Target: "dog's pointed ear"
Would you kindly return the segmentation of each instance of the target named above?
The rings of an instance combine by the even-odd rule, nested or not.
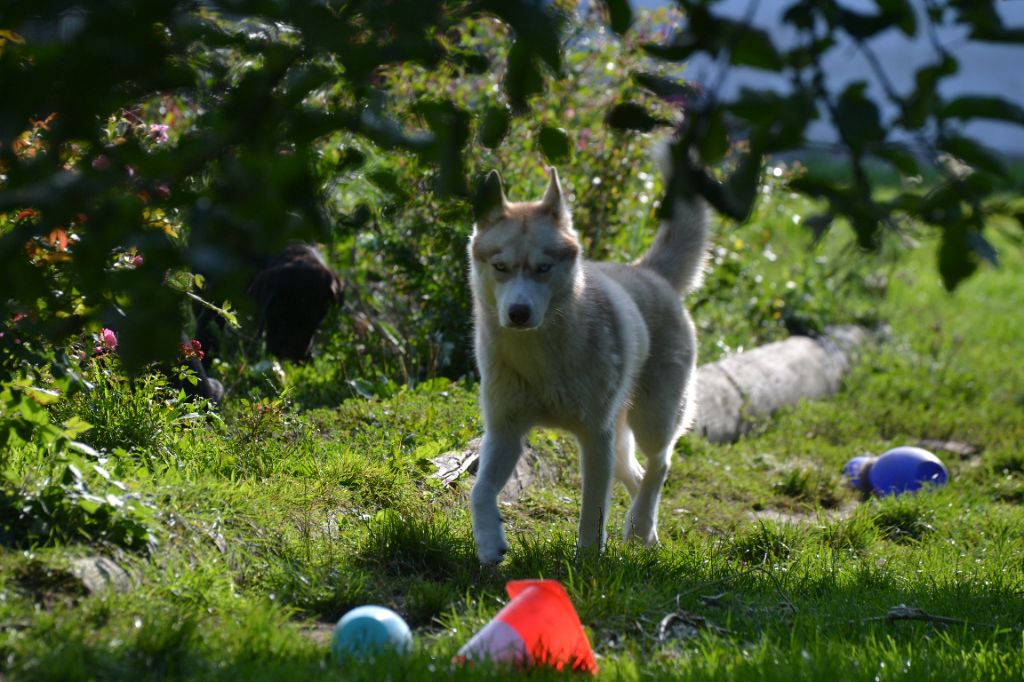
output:
[[[484,225],[494,222],[506,211],[507,201],[500,176],[496,170],[491,170],[482,180],[478,181],[473,201],[474,217],[478,225]]]
[[[549,169],[549,182],[546,190],[541,202],[542,207],[557,216],[566,212],[566,208],[563,195],[562,189],[556,168],[552,166]]]

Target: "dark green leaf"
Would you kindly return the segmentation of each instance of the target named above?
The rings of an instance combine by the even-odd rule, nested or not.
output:
[[[1002,20],[992,0],[977,0],[970,2],[960,0],[949,3],[955,8],[957,23],[964,24],[970,28],[969,38],[980,41],[1019,43],[1024,39],[1024,29],[1016,28],[1008,28],[1003,25]]]
[[[633,19],[632,12],[628,0],[601,0],[602,4],[607,8],[610,26],[614,32],[620,35],[624,35],[630,27]]]
[[[659,126],[667,125],[666,121],[651,115],[642,105],[630,102],[616,104],[606,117],[606,122],[610,127],[623,130],[635,130],[643,132],[648,132]]]
[[[517,40],[510,49],[507,62],[507,68],[503,81],[503,86],[514,111],[522,111],[526,109],[528,99],[532,96],[541,92],[544,86],[544,79],[533,56],[522,40]]]
[[[852,84],[842,93],[836,106],[836,121],[841,138],[855,153],[860,154],[868,147],[876,145],[884,140],[886,133],[882,126],[878,109],[874,102],[865,97],[866,83],[861,81]]]
[[[545,126],[540,129],[538,136],[538,141],[545,157],[552,165],[567,160],[571,157],[571,144],[567,134],[564,129],[549,126]]]
[[[920,169],[916,156],[905,149],[894,147],[887,147],[878,151],[877,155],[881,158],[889,162],[904,176],[914,176],[920,174]]]
[[[499,0],[482,0],[481,6],[504,21],[514,29],[516,41],[532,60],[538,58],[544,62],[555,72],[559,72],[561,68],[561,38],[562,16],[554,3]]]
[[[773,71],[781,69],[784,63],[782,58],[772,42],[770,36],[764,31],[748,26],[736,28],[737,37],[732,48],[731,59],[731,64],[748,66]]]
[[[938,105],[937,84],[944,77],[954,74],[958,69],[958,62],[948,54],[937,64],[927,66],[917,71],[915,76],[916,86],[915,91],[903,102],[900,120],[900,125],[910,130],[918,129],[922,127],[929,116],[934,112]]]
[[[838,191],[834,183],[828,178],[809,172],[793,178],[789,180],[788,186],[792,189],[813,198],[834,198]]]
[[[729,139],[720,109],[705,114],[701,120],[703,134],[698,141],[701,160],[707,165],[713,165],[722,159],[729,150]]]
[[[354,148],[345,148],[339,156],[335,172],[342,173],[362,167],[366,159],[365,154]]]
[[[466,194],[463,152],[470,135],[469,114],[449,101],[421,101],[413,109],[423,116],[433,133],[434,143],[420,152],[421,157],[436,164],[440,171],[435,178],[435,190],[442,195],[453,195],[462,196]]]
[[[890,27],[891,23],[890,17],[883,13],[873,14],[865,14],[839,7],[836,15],[838,24],[854,38],[864,40]]]
[[[700,194],[716,209],[723,214],[737,221],[745,221],[750,214],[759,189],[764,158],[759,144],[752,142],[750,151],[741,158],[732,174],[723,183],[717,183],[704,171],[693,172],[691,178]]]
[[[870,251],[876,251],[881,247],[880,232],[880,225],[878,217],[871,211],[868,202],[857,202],[853,203],[846,203],[846,209],[845,213],[853,228],[857,238],[858,245],[863,249]]]
[[[672,41],[666,44],[657,44],[649,43],[642,45],[643,49],[652,56],[665,61],[674,61],[679,62],[688,60],[700,47],[698,43],[688,33],[681,33],[675,37]]]
[[[833,48],[836,43],[833,35],[824,35],[806,44],[802,44],[787,51],[782,58],[788,66],[798,69],[805,69],[813,67],[827,51]]]
[[[752,210],[759,188],[764,159],[756,145],[752,144],[751,149],[740,161],[732,174],[725,183],[726,188],[732,199],[732,215],[737,216],[737,220],[746,220]]]
[[[765,141],[766,151],[775,151],[799,147],[803,144],[804,131],[809,122],[818,116],[813,99],[808,93],[798,90],[785,98],[773,92],[756,91],[745,88],[734,102],[727,105],[727,110],[735,116],[749,122],[752,126]]]
[[[660,98],[673,103],[681,103],[694,97],[694,88],[688,84],[654,74],[640,72],[632,74],[633,80]]]
[[[830,211],[825,213],[817,214],[808,217],[803,223],[806,228],[811,230],[813,240],[816,242],[820,241],[829,230],[835,217]]]
[[[945,287],[948,291],[953,291],[961,282],[972,274],[977,268],[976,257],[970,247],[968,240],[969,227],[962,216],[959,221],[948,223],[943,233],[942,240],[938,254],[938,268]]]
[[[454,63],[463,67],[467,73],[474,74],[481,74],[485,73],[490,69],[491,65],[489,61],[484,55],[468,50],[455,50],[450,53],[450,58]]]
[[[1012,45],[1018,45],[1024,42],[1024,29],[1000,27],[1001,28],[990,29],[982,31],[974,31],[969,35],[973,40],[997,43],[1006,43]]]
[[[493,149],[499,146],[509,130],[511,118],[510,113],[505,106],[490,106],[485,111],[481,119],[478,134],[478,138],[482,146]]]
[[[968,234],[967,241],[972,251],[985,260],[995,266],[999,265],[998,253],[994,246],[988,241],[980,231],[971,230]]]
[[[799,29],[809,29],[814,26],[815,14],[813,6],[804,0],[797,0],[786,9],[783,15],[783,21]]]
[[[912,3],[908,0],[877,0],[878,5],[883,12],[889,19],[892,24],[897,27],[906,35],[911,37],[915,35],[917,27],[916,15]]]
[[[1005,99],[998,97],[974,96],[961,96],[947,103],[937,114],[942,118],[957,118],[962,119],[983,118],[1006,121],[1024,125],[1024,108]]]
[[[367,178],[381,189],[387,192],[400,196],[405,195],[401,187],[398,182],[397,177],[392,171],[376,170],[368,173]]]

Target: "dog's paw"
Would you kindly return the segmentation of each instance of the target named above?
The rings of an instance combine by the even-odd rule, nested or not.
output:
[[[633,542],[642,544],[649,547],[653,547],[660,544],[656,526],[650,523],[635,523],[633,513],[628,513],[626,519],[624,529],[623,538],[624,542],[628,543]]]
[[[583,546],[577,545],[577,546],[574,556],[574,563],[577,565],[598,560],[603,555],[605,548],[594,545],[592,546]]]
[[[502,534],[491,538],[477,538],[477,555],[482,565],[486,565],[493,566],[501,563],[509,549],[507,542]]]

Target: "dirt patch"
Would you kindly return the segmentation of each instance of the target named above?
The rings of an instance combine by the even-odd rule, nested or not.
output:
[[[982,452],[982,447],[977,445],[958,441],[930,439],[920,439],[917,444],[918,447],[937,453],[945,452],[956,455],[963,460],[975,458]]]
[[[805,511],[798,511],[778,509],[764,509],[750,512],[750,517],[755,520],[770,521],[780,524],[797,525],[830,521],[845,520],[852,515],[857,506],[854,502],[837,508],[827,509],[820,509]]]
[[[303,624],[301,630],[303,635],[319,646],[326,648],[330,646],[334,634],[335,623],[329,622],[316,621]]]

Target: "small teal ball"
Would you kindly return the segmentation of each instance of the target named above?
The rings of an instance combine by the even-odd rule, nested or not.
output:
[[[385,607],[372,605],[366,605],[355,608],[344,615],[337,623],[332,640],[332,652],[337,660],[353,657],[359,658],[390,653],[407,654],[412,650],[412,634],[406,622],[395,612]]]

